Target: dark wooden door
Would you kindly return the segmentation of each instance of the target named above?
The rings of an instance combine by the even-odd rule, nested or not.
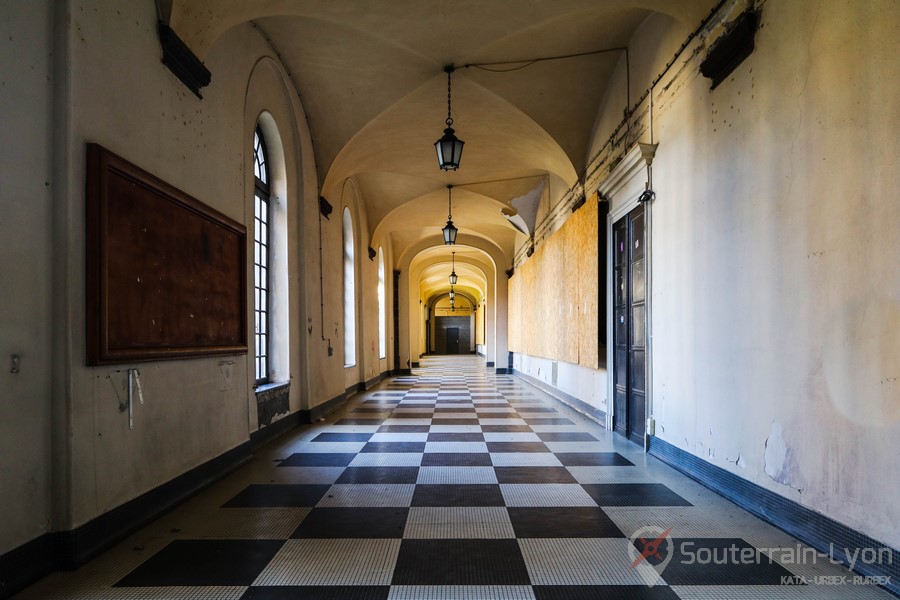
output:
[[[460,329],[457,327],[446,329],[446,354],[459,354]]]
[[[616,432],[638,443],[643,444],[646,412],[646,323],[644,211],[641,205],[613,225],[613,271],[614,293],[613,302],[614,328],[613,333],[614,353],[613,380],[614,388],[614,428]]]

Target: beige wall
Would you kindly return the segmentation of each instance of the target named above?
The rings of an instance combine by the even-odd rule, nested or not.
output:
[[[4,123],[0,128],[0,215],[0,237],[3,241],[3,256],[0,260],[0,510],[5,516],[0,521],[0,554],[44,533],[51,529],[51,406],[53,338],[53,306],[50,292],[54,275],[54,255],[53,230],[57,187],[53,169],[52,140],[53,64],[51,55],[53,15],[52,3],[45,1],[4,4],[0,21],[0,114]],[[11,354],[20,355],[20,373],[11,373]]]
[[[712,93],[702,76],[687,80],[656,117],[658,149],[652,168],[657,199],[653,206],[653,408],[659,437],[713,463],[887,543],[900,548],[900,510],[895,499],[900,479],[896,448],[900,427],[900,282],[898,270],[900,216],[898,154],[900,74],[899,5],[891,0],[855,2],[794,2],[784,0],[765,2],[755,53]]]
[[[659,148],[654,164],[653,247],[653,411],[660,437],[719,466],[900,548],[900,516],[895,499],[900,473],[894,442],[900,433],[900,313],[898,168],[898,5],[891,0],[767,1],[755,53],[715,92],[697,72],[697,57],[681,56],[673,86],[659,92],[653,127]],[[376,263],[367,259],[368,231],[361,221],[357,243],[360,352],[357,370],[349,374],[343,369],[340,197],[330,219],[319,222],[312,147],[302,108],[264,41],[249,25],[229,30],[203,58],[214,78],[200,102],[160,63],[153,4],[74,0],[67,4],[38,1],[3,5],[0,104],[3,159],[0,163],[0,231],[6,254],[0,265],[0,508],[0,554],[48,531],[73,528],[246,441],[256,427],[250,365],[244,356],[89,368],[85,366],[84,295],[84,146],[95,141],[233,218],[249,224],[249,138],[260,110],[270,111],[283,139],[287,184],[289,347],[293,410],[315,407],[386,368],[377,356]],[[653,15],[632,39],[632,99],[650,84],[687,36],[688,28]],[[506,311],[507,285],[500,253],[488,249],[498,266],[489,294],[488,359],[506,365]],[[127,367],[140,367],[146,404],[137,407],[133,432],[118,407]],[[624,89],[612,89],[598,111],[592,153],[601,147],[621,114]],[[575,390],[606,377],[560,367],[561,389]],[[402,367],[420,337],[410,314],[401,321]],[[395,259],[402,264],[401,295],[414,308],[418,302],[406,279],[412,254]],[[9,354],[21,354],[21,373],[9,374]],[[320,312],[320,228],[325,308]],[[386,241],[387,280],[396,266]],[[55,32],[52,11],[64,13]],[[648,142],[645,118],[637,132]]]
[[[771,0],[763,4],[755,53],[714,91],[699,73],[699,63],[722,28],[715,23],[691,42],[654,90],[653,141],[660,145],[653,161],[652,250],[652,412],[661,438],[712,463],[895,547],[900,547],[900,511],[895,500],[900,473],[895,444],[900,432],[900,281],[898,270],[900,216],[898,154],[900,72],[898,30],[900,4],[887,0],[857,2]],[[691,29],[657,13],[640,25],[629,46],[633,105],[687,39]],[[612,148],[603,148],[621,119],[626,97],[623,56],[597,117],[591,154],[599,168],[587,183],[592,192],[627,146],[619,137]],[[580,385],[581,380],[607,381],[602,370],[593,375],[561,361],[556,387],[593,405],[597,396]],[[534,352],[515,356],[516,368],[549,383],[551,361]],[[638,107],[630,141],[651,142],[647,100]],[[727,21],[749,3],[736,2]],[[550,359],[565,359],[565,353],[544,353]],[[524,331],[513,330],[513,349]],[[522,293],[512,285],[511,305]],[[615,206],[634,198],[613,198]]]
[[[9,121],[2,131],[4,148],[21,148],[20,154],[4,150],[2,169],[3,235],[10,260],[2,261],[4,287],[0,351],[3,357],[0,415],[1,504],[7,517],[0,527],[0,552],[7,551],[52,530],[69,530],[245,442],[257,427],[252,363],[244,355],[97,367],[85,366],[85,144],[95,141],[239,222],[252,226],[251,134],[261,113],[270,115],[283,147],[285,187],[275,192],[279,210],[284,209],[286,241],[275,248],[289,275],[277,296],[278,312],[288,317],[289,327],[276,343],[289,358],[279,369],[280,379],[291,379],[291,410],[308,409],[343,394],[345,387],[377,375],[388,363],[377,358],[376,263],[367,260],[368,225],[359,222],[358,287],[361,320],[359,366],[345,383],[340,339],[332,333],[342,328],[340,219],[322,220],[324,319],[320,315],[318,194],[311,143],[301,103],[265,40],[248,24],[223,34],[203,60],[214,76],[200,101],[161,64],[153,2],[117,5],[112,11],[104,0],[73,0],[68,6],[58,3],[62,25],[56,33],[63,76],[54,81],[50,56],[53,31],[50,4],[31,3],[26,11],[4,6],[3,73],[16,80],[15,94],[0,92],[0,108]],[[129,367],[139,367],[145,404],[135,406],[134,430],[118,408]],[[11,375],[7,365],[11,353],[22,355],[22,373]],[[58,179],[53,177],[52,147],[57,147]],[[331,337],[335,352],[329,357],[324,338]],[[329,199],[339,209],[341,198]],[[393,269],[388,251],[387,273]]]

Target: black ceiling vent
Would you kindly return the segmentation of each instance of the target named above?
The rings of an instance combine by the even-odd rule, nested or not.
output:
[[[163,64],[187,87],[201,100],[200,88],[207,86],[211,80],[211,73],[200,60],[169,26],[161,22],[158,25],[158,32],[163,51]]]
[[[726,26],[727,30],[712,46],[700,66],[700,71],[702,75],[712,80],[711,90],[715,88],[724,80],[753,52],[755,35],[759,22],[759,11],[748,10]]]

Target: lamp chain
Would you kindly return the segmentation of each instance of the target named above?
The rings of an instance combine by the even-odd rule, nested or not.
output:
[[[447,67],[448,81],[448,116],[446,120],[447,128],[452,127],[453,121],[451,114],[451,76],[453,71],[452,67]]]

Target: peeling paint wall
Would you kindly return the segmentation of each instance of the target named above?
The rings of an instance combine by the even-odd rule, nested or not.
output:
[[[898,270],[900,216],[898,154],[900,75],[899,5],[889,0],[860,2],[771,0],[763,4],[755,52],[713,92],[692,63],[671,93],[662,93],[654,119],[658,149],[652,170],[657,199],[653,206],[653,411],[660,437],[715,464],[897,548],[900,544],[900,457],[895,440],[900,439],[900,281]]]

